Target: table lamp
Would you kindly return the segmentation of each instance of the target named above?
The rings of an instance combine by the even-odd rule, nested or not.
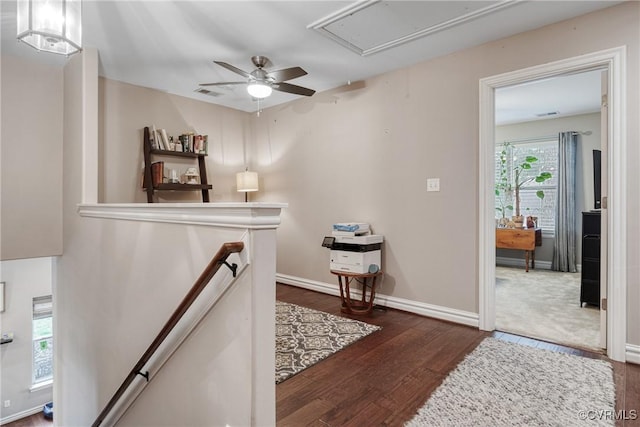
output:
[[[248,171],[248,167],[244,172],[236,173],[237,191],[245,193],[245,202],[248,202],[248,192],[254,192],[259,190],[258,177],[257,172]]]

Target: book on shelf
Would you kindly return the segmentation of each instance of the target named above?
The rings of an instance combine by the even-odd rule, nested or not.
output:
[[[163,149],[162,144],[159,133],[158,132],[155,126],[156,125],[152,125],[152,130],[150,134],[150,140],[151,138],[155,141],[156,149]]]
[[[159,161],[151,164],[152,185],[155,187],[158,185],[163,183],[164,173],[164,163],[163,161]]]
[[[168,150],[172,149],[170,147],[169,141],[170,142],[169,138],[165,129],[160,129],[161,136],[162,140],[163,148],[164,150]]]
[[[203,135],[197,134],[190,132],[182,134],[178,137],[178,142],[183,146],[182,151],[190,153],[203,154],[208,154],[208,135]]]

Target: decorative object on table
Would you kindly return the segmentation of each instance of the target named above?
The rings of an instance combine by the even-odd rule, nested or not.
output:
[[[592,424],[586,419],[590,411],[607,414],[615,414],[615,390],[612,365],[607,361],[554,352],[486,337],[471,354],[467,356],[433,393],[415,417],[404,426],[410,427],[427,426],[502,426],[549,425],[578,426],[582,425],[615,426],[614,416],[598,418]]]
[[[61,0],[53,1],[31,0],[17,0],[17,39],[24,42],[37,50],[69,56],[82,50],[82,4],[80,0]]]
[[[169,169],[169,177],[168,182],[171,183],[180,183],[179,175],[177,170],[175,169]]]
[[[186,170],[185,175],[184,173],[186,183],[191,185],[195,184],[199,184],[198,180],[199,178],[199,174],[197,171],[195,167],[191,167]]]
[[[549,171],[541,171],[536,175],[534,166],[538,161],[538,157],[527,155],[523,161],[518,160],[514,152],[514,145],[509,142],[504,142],[499,158],[498,171],[498,178],[495,184],[496,210],[501,213],[502,217],[506,217],[506,211],[514,211],[514,204],[511,202],[515,202],[515,211],[512,217],[516,228],[524,228],[524,217],[521,213],[521,205],[520,192],[523,186],[532,182],[541,183],[553,178]],[[542,201],[545,196],[544,190],[536,190],[536,196]]]
[[[275,380],[276,384],[285,380],[377,330],[381,330],[381,327],[288,303],[276,301],[276,363]]]
[[[255,192],[259,190],[259,183],[258,176],[257,172],[249,171],[247,167],[244,172],[240,172],[236,174],[237,192],[245,192],[245,202],[248,202],[248,192]]]
[[[527,228],[537,228],[537,221],[538,217],[534,216],[528,216],[527,219]]]

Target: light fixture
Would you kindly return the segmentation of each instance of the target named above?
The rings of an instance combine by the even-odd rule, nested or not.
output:
[[[247,87],[247,92],[253,97],[259,99],[265,98],[271,95],[273,89],[269,85],[259,81],[255,81],[250,83]]]
[[[257,172],[248,171],[248,167],[244,172],[236,173],[237,192],[245,192],[245,202],[249,201],[248,200],[248,192],[254,192],[259,190],[258,177]]]
[[[82,34],[81,12],[82,12],[81,0],[17,0],[17,38],[38,50],[65,55],[71,55],[81,50]]]

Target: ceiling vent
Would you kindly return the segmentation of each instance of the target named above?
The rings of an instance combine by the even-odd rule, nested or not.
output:
[[[552,116],[558,115],[561,113],[558,111],[554,111],[550,112],[540,113],[536,114],[536,117],[540,117],[540,118]]]
[[[221,93],[216,92],[203,88],[197,88],[199,89],[195,89],[195,92],[206,95],[214,97],[218,97],[222,95]]]
[[[308,25],[307,28],[314,30],[362,56],[366,56],[389,49],[469,21],[519,3],[522,0],[482,1],[396,1],[362,0]]]

